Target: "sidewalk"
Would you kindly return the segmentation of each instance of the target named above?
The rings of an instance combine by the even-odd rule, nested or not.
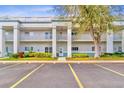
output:
[[[27,60],[28,61],[24,60],[26,61],[0,61],[0,63],[55,63],[53,64],[58,63],[79,63],[77,64],[82,63],[88,63],[89,65],[89,63],[93,64],[98,63],[124,63],[124,60],[96,60],[82,61],[66,61],[68,60],[63,61],[59,60],[53,61],[36,61],[38,60],[34,61],[36,60],[31,61]]]

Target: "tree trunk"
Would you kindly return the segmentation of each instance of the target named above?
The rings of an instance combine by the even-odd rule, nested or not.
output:
[[[94,41],[95,49],[95,56],[93,57],[98,58],[100,57],[100,50],[101,52],[100,47],[100,42],[98,41]]]

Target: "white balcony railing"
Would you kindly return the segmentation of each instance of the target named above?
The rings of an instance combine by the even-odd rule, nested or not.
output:
[[[30,40],[39,41],[52,40],[52,38],[50,37],[39,37],[33,36],[30,36],[26,37],[21,37],[21,40],[24,41],[29,41],[27,40],[32,41]]]
[[[13,39],[13,35],[6,35],[5,38],[6,41],[12,41]]]
[[[67,35],[66,34],[64,35],[57,35],[57,40],[67,40]]]

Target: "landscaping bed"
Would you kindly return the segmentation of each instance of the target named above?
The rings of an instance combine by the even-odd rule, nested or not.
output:
[[[37,58],[31,57],[33,58],[0,58],[0,61],[33,61],[31,60],[40,61],[48,61],[57,60],[57,58]]]
[[[124,53],[122,52],[116,52],[114,53],[106,53],[102,54],[100,58],[96,58],[88,56],[87,54],[81,53],[77,53],[72,55],[72,58],[66,58],[66,60],[72,61],[70,60],[79,61],[92,60],[124,60]]]
[[[66,58],[66,60],[72,61],[70,60],[79,61],[84,61],[87,60],[85,61],[92,60],[124,60],[124,57],[104,57],[96,58],[90,57],[92,58],[89,57],[85,58]]]
[[[5,61],[20,61],[18,60],[23,61],[30,61],[34,60],[39,61],[48,61],[57,60],[57,58],[52,58],[52,54],[50,53],[36,52],[24,52],[26,53],[22,52],[18,52],[20,53],[12,54],[8,54],[8,57],[4,58],[0,58],[0,60]]]

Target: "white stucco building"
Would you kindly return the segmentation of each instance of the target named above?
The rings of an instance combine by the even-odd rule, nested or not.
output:
[[[77,27],[72,27],[72,23],[71,22],[69,19],[61,19],[50,17],[1,17],[0,20],[0,57],[2,57],[6,56],[7,53],[12,53],[23,52],[31,50],[37,52],[51,52],[53,57],[64,56],[71,57],[72,53],[86,53],[93,54],[95,49],[94,47],[93,40],[89,33],[87,32],[83,33],[83,30],[80,34],[76,33],[79,31],[75,28]],[[124,31],[112,32],[114,31],[108,31],[108,33],[104,33],[102,36],[101,49],[102,52],[108,52],[110,53],[115,52],[119,52],[123,51],[124,53]],[[124,25],[124,22],[122,21],[117,21],[113,23],[116,25]]]

